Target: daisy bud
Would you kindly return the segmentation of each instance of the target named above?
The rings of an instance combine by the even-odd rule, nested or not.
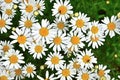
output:
[[[17,29],[14,27],[13,26],[12,31],[15,31]]]
[[[100,67],[97,65],[95,65],[95,69],[98,69]]]
[[[99,79],[102,80],[107,80],[105,76],[103,76]]]
[[[110,4],[110,1],[108,0],[106,2],[106,4]]]
[[[34,11],[34,15],[37,16],[39,14],[38,11]]]
[[[119,55],[115,54],[114,57],[117,58],[118,56]]]
[[[44,70],[45,66],[43,65],[41,65],[40,68],[42,70]]]
[[[17,9],[18,6],[15,4],[13,6],[14,9]]]
[[[79,13],[77,12],[73,15],[76,17],[80,16],[79,15]]]
[[[117,15],[117,16],[120,20],[120,11]]]

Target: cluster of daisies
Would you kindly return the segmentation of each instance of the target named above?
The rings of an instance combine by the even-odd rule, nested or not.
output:
[[[26,78],[36,78],[39,80],[110,80],[115,78],[111,78],[109,74],[110,70],[106,66],[101,64],[97,64],[97,57],[96,59],[92,50],[93,49],[99,48],[105,41],[106,36],[110,36],[110,38],[114,37],[116,33],[117,34],[120,34],[120,20],[115,16],[110,17],[112,18],[105,17],[101,22],[97,21],[90,22],[90,17],[87,17],[87,15],[83,13],[79,12],[74,15],[72,10],[73,8],[70,3],[70,0],[55,0],[53,4],[52,15],[50,16],[54,16],[55,19],[51,24],[48,19],[41,19],[41,21],[39,21],[35,18],[38,16],[48,16],[43,13],[45,9],[45,1],[43,0],[0,0],[0,35],[6,34],[9,31],[7,30],[11,31],[11,35],[10,33],[9,36],[8,40],[0,40],[0,80],[21,80]],[[18,10],[22,13],[20,15],[19,26],[15,27],[12,27],[13,24],[12,21],[16,14],[17,9]],[[36,60],[45,60],[44,64],[38,63],[37,64],[37,65],[32,62],[32,61]],[[30,62],[28,62],[30,56],[34,59]],[[43,69],[45,73],[40,73]],[[52,5],[53,0],[50,0],[50,1]],[[40,66],[40,70],[37,66],[38,65]],[[29,56],[26,56],[26,54],[29,55]]]

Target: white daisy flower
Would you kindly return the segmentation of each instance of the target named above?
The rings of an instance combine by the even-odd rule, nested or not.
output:
[[[9,50],[13,49],[13,46],[10,41],[8,41],[4,40],[6,41],[1,41],[0,44],[1,42],[0,47],[0,52],[2,55],[2,56],[6,54]]]
[[[66,33],[67,30],[68,32],[68,26],[67,28],[68,24],[68,21],[65,21],[65,22],[61,20],[60,21],[57,17],[54,21],[53,25],[52,23],[53,28],[57,30],[58,33],[62,33],[60,32]]]
[[[57,78],[53,76],[55,75],[53,74],[49,75],[49,73],[50,72],[46,71],[45,78],[41,77],[42,76],[37,75],[37,78],[40,80],[55,80]]]
[[[60,51],[65,49],[68,43],[68,38],[67,38],[65,33],[58,33],[57,35],[56,33],[54,37],[51,37],[50,42],[51,43],[49,47],[49,48],[53,47],[53,51],[57,52],[55,51]]]
[[[7,15],[9,19],[10,18],[13,18],[16,13],[16,11],[14,10],[12,5],[8,5],[10,6],[2,7],[1,9],[2,13]]]
[[[120,24],[120,19],[117,19],[117,16],[112,16],[110,20],[108,17],[103,18],[105,19],[101,21],[104,23],[105,31],[105,35],[109,34],[110,38],[111,38],[116,35],[115,34],[115,33],[120,34],[120,26],[119,28]]]
[[[18,0],[1,0],[2,3],[1,6],[4,7],[12,5],[15,3],[18,3]]]
[[[7,33],[7,28],[8,30],[12,27],[9,26],[13,24],[11,22],[12,20],[13,19],[7,18],[9,17],[4,14],[2,15],[0,15],[0,32],[2,33],[4,33],[2,32]]]
[[[49,50],[47,49],[45,44],[41,44],[43,43],[39,41],[39,42],[32,43],[29,47],[31,48],[29,48],[29,52],[31,55],[32,53],[35,60],[37,58],[38,59],[42,58],[42,55],[45,55],[45,51]]]
[[[22,12],[22,15],[27,15],[25,16],[32,15],[33,15],[33,13],[36,9],[36,5],[35,7],[36,3],[35,0],[24,0],[24,3],[20,3],[19,7],[21,12]]]
[[[97,63],[97,59],[94,57],[92,51],[91,53],[91,49],[89,50],[86,49],[85,51],[80,51],[81,54],[77,54],[77,56],[78,60],[81,65],[81,68],[86,68],[84,69],[89,68],[87,69],[92,68],[95,66],[92,64]]]
[[[65,61],[63,60],[63,56],[61,54],[57,53],[54,52],[52,55],[51,51],[49,55],[48,53],[48,57],[45,59],[47,60],[45,64],[49,67],[47,68],[51,68],[52,70],[55,69],[57,70],[58,69],[63,66],[63,65]]]
[[[14,68],[17,69],[21,67],[21,66],[19,65],[24,63],[23,58],[24,60],[23,54],[19,53],[21,52],[17,50],[16,51],[13,49],[11,50],[9,50],[7,54],[3,57],[3,60],[6,60],[3,62],[3,66],[4,65],[10,68],[10,69]]]
[[[23,74],[23,70],[20,68],[14,70],[15,74],[15,78],[13,79],[17,80],[20,80],[24,78]]]
[[[23,49],[24,52],[26,48],[27,49],[28,49],[28,45],[31,43],[32,39],[31,38],[31,33],[30,35],[29,30],[22,29],[16,28],[16,30],[14,31],[12,31],[12,35],[10,35],[10,38],[15,39],[10,43],[14,44],[12,43],[17,43],[18,42],[20,47]]]
[[[19,22],[19,27],[25,29],[29,30],[33,27],[34,27],[37,21],[33,16],[29,15],[27,16],[22,16],[20,21]]]
[[[26,77],[30,78],[30,75],[33,79],[34,77],[34,76],[36,73],[35,68],[36,70],[36,66],[30,63],[26,64],[23,68],[23,73]]]
[[[78,13],[78,17],[72,17],[71,22],[70,20],[71,25],[69,26],[71,26],[73,31],[75,31],[80,32],[78,31],[86,33],[86,31],[88,28],[88,26],[87,26],[89,22],[90,18],[86,16],[88,15],[80,12]]]
[[[72,68],[75,69],[76,72],[79,72],[77,71],[81,69],[81,66],[79,62],[75,57],[74,59],[73,59],[70,61],[69,61]]]
[[[99,65],[98,67],[98,71],[97,69],[96,71],[98,78],[99,79],[110,80],[110,75],[109,74],[110,70],[106,69],[107,67],[108,66]]]
[[[71,16],[69,15],[74,13],[73,12],[71,9],[73,8],[70,3],[70,0],[65,0],[63,3],[63,0],[56,0],[56,4],[55,2],[53,6],[54,9],[52,9],[52,13],[53,11],[52,16],[58,17],[56,18],[59,18],[59,20],[67,21],[65,20],[67,19]]]
[[[43,12],[45,8],[45,4],[44,0],[36,0],[36,2],[37,12],[41,15],[43,15]]]
[[[94,78],[94,74],[91,72],[87,70],[83,69],[78,72],[80,73],[78,73],[76,78],[78,79],[76,80],[96,80]]]
[[[104,45],[103,44],[104,41],[105,43],[105,36],[101,35],[97,36],[93,36],[95,37],[89,36],[86,37],[86,42],[88,42],[88,47],[92,46],[93,49],[98,48],[98,46]]]
[[[96,36],[103,35],[104,35],[103,32],[104,34],[104,29],[98,21],[94,21],[92,22],[91,22],[88,24],[89,30],[87,35],[94,37]]]
[[[50,24],[48,20],[46,19],[42,19],[41,24],[42,25],[38,24],[35,24],[37,25],[33,28],[32,29],[32,35],[34,39],[38,41],[42,41],[44,44],[44,42],[49,43],[50,38],[55,35],[53,34],[56,34],[56,30],[51,28],[53,27],[51,26],[50,25]]]
[[[2,70],[1,72],[0,70],[0,80],[13,80],[13,76],[12,78],[6,70]]]
[[[72,52],[74,50],[77,52],[79,48],[83,48],[85,45],[83,42],[86,40],[84,35],[80,32],[74,32],[76,31],[72,32],[72,30],[68,36],[69,38],[68,48],[71,48]]]
[[[72,69],[70,65],[66,65],[66,64],[63,66],[59,69],[58,68],[58,72],[55,74],[59,76],[56,77],[60,80],[72,80],[72,78],[73,78],[75,74],[75,70],[73,68]]]

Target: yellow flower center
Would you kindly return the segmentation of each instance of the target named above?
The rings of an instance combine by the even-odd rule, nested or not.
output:
[[[1,77],[0,75],[0,80],[8,80],[8,77],[4,75],[2,75]]]
[[[0,28],[5,27],[6,23],[6,21],[2,19],[0,19]]]
[[[89,63],[91,58],[90,57],[89,55],[85,55],[85,57],[84,55],[82,59],[84,63]]]
[[[27,28],[31,28],[33,23],[32,22],[31,20],[27,20],[24,22],[24,26]]]
[[[15,72],[15,74],[19,76],[19,74],[20,76],[22,72],[21,69],[16,69]]]
[[[59,63],[60,59],[59,61],[59,57],[55,56],[51,58],[52,65],[53,63],[54,65]]]
[[[10,9],[6,9],[6,12],[4,12],[8,15],[12,15],[12,10]]]
[[[29,66],[29,68],[28,66],[26,70],[27,72],[28,73],[32,73],[33,71],[33,67]]]
[[[75,45],[79,44],[80,40],[80,38],[76,36],[74,36],[71,38],[71,42],[74,46]]]
[[[94,34],[98,33],[98,29],[99,30],[97,26],[93,26],[92,25],[91,32]]]
[[[55,37],[53,41],[56,45],[60,45],[62,41],[61,37]]]
[[[58,8],[58,12],[63,15],[66,14],[67,10],[67,7],[63,5],[62,5]]]
[[[18,61],[18,57],[15,55],[11,55],[9,59],[10,63],[13,64],[17,63]]]
[[[80,68],[80,64],[76,61],[77,62],[74,62],[73,66],[75,69],[79,69]]]
[[[6,46],[3,46],[3,51],[6,52],[10,49],[8,45],[4,45]]]
[[[89,74],[87,73],[83,73],[82,76],[82,80],[89,80]]]
[[[30,13],[31,12],[33,11],[33,6],[31,5],[27,5],[26,8],[26,12]]]
[[[104,76],[104,69],[103,71],[102,69],[98,71],[98,75],[101,77]]]
[[[39,34],[44,37],[46,37],[49,33],[49,29],[45,28],[47,27],[43,27],[39,30]]]
[[[22,35],[18,36],[17,40],[19,44],[24,44],[26,41],[26,36]]]
[[[57,25],[57,26],[59,29],[63,29],[64,27],[64,23],[63,22],[59,22]]]
[[[107,26],[109,30],[114,30],[116,26],[115,23],[112,22],[107,25]]]
[[[63,69],[62,72],[62,76],[66,77],[70,76],[70,70],[68,69]]]
[[[39,45],[36,45],[35,48],[35,52],[37,53],[41,53],[43,51],[43,47]]]
[[[93,42],[97,42],[99,39],[99,38],[95,36],[96,37],[91,37],[91,41]]]
[[[76,22],[76,25],[78,28],[82,28],[84,25],[84,21],[82,19],[78,19]]]
[[[13,0],[4,0],[4,2],[9,3],[13,2],[11,1]]]

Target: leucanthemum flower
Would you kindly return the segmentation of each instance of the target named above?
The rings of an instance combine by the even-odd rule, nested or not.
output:
[[[32,35],[34,39],[38,41],[42,41],[43,43],[47,42],[45,43],[49,43],[50,38],[56,34],[56,30],[51,28],[53,27],[51,26],[50,25],[50,24],[48,20],[46,19],[42,19],[41,24],[41,26],[39,23],[37,24],[36,25],[33,29],[32,27]]]
[[[113,15],[110,20],[108,17],[103,18],[105,19],[101,21],[105,24],[103,25],[105,28],[105,35],[108,35],[108,33],[111,39],[114,35],[115,37],[115,33],[120,34],[120,26],[119,28],[120,24],[120,19],[118,19],[116,18],[118,17]]]
[[[10,22],[13,20],[9,18],[8,17],[8,16],[4,14],[0,15],[0,32],[3,33],[7,33],[7,28],[8,30],[12,27],[9,26],[13,24]]]
[[[88,47],[92,46],[93,49],[98,48],[98,46],[104,45],[103,44],[104,41],[105,43],[105,36],[101,35],[97,36],[93,36],[95,37],[89,36],[86,37],[86,42],[88,42]]]
[[[88,28],[88,26],[87,26],[89,22],[90,18],[86,16],[88,15],[80,12],[78,13],[78,17],[72,17],[71,21],[69,22],[71,23],[70,27],[72,27],[72,30],[75,31],[80,32],[78,31],[86,33],[86,31]]]
[[[2,55],[3,57],[9,50],[13,49],[13,46],[10,41],[8,41],[4,40],[6,41],[1,41],[0,44],[1,42],[0,47],[0,52]]]
[[[97,63],[97,59],[94,57],[92,51],[91,53],[91,49],[89,50],[86,49],[85,51],[80,51],[81,54],[77,54],[77,56],[78,60],[81,65],[81,68],[86,68],[84,69],[89,68],[87,69],[92,68],[95,66],[93,64]]]
[[[31,55],[32,53],[35,60],[37,58],[38,59],[42,58],[42,55],[46,55],[45,52],[45,51],[49,50],[45,47],[47,46],[40,41],[39,42],[35,42],[34,44],[34,42],[30,45],[29,46],[29,52]]]
[[[2,7],[1,9],[2,13],[7,15],[9,19],[10,18],[13,18],[16,13],[16,11],[14,10],[12,5],[8,5],[10,6]]]
[[[68,21],[65,21],[65,22],[61,20],[60,21],[57,17],[54,21],[53,25],[52,23],[53,28],[57,30],[58,33],[62,33],[60,32],[66,33],[67,30],[68,32],[68,26],[67,28],[68,24]]]
[[[22,29],[16,28],[16,30],[14,31],[12,31],[12,35],[10,35],[10,38],[15,39],[11,41],[12,45],[13,43],[17,43],[18,42],[20,47],[23,49],[24,52],[26,48],[27,50],[28,48],[28,46],[31,42],[32,41],[30,32],[29,31],[29,30]]]
[[[4,65],[10,68],[10,69],[14,68],[17,69],[21,67],[21,66],[19,65],[24,63],[23,59],[24,59],[22,52],[21,54],[20,51],[16,50],[16,52],[14,49],[10,49],[12,50],[9,50],[7,54],[3,57],[3,60],[6,60],[3,62],[3,66]]]
[[[42,76],[37,75],[37,78],[40,80],[55,80],[57,78],[53,76],[55,75],[53,74],[49,75],[49,73],[50,72],[46,71],[45,78],[41,77]]]
[[[14,78],[10,76],[8,72],[6,70],[2,70],[1,72],[0,70],[0,80],[10,80],[14,79]]]
[[[36,9],[36,5],[35,7],[36,3],[35,0],[24,0],[24,2],[20,3],[19,7],[21,12],[22,12],[22,15],[27,15],[25,16],[32,15],[33,15],[33,13]]]
[[[28,77],[29,79],[30,77],[34,78],[34,76],[36,73],[35,68],[36,70],[36,66],[30,63],[26,64],[23,68],[23,72],[24,76]]]
[[[71,61],[69,61],[72,68],[75,69],[76,73],[77,72],[81,69],[81,65],[77,59],[76,58],[72,59]]]
[[[21,16],[21,20],[19,22],[19,27],[25,29],[30,30],[32,27],[37,26],[35,25],[37,21],[34,17],[34,16],[29,15],[27,16],[23,16],[25,15]]]
[[[57,35],[56,33],[54,37],[51,37],[50,41],[50,45],[49,48],[53,47],[53,51],[56,51],[54,52],[59,51],[60,51],[65,49],[68,43],[68,38],[67,38],[65,33],[57,33]]]
[[[23,72],[22,68],[19,68],[14,70],[15,74],[15,80],[20,80],[24,78],[23,73]]]
[[[104,35],[104,32],[105,28],[103,28],[102,24],[101,24],[97,21],[92,21],[94,22],[90,22],[87,26],[89,27],[89,30],[87,34],[88,35],[93,37],[101,35]]]
[[[72,32],[72,30],[68,36],[68,39],[69,41],[67,46],[69,46],[67,47],[72,49],[70,50],[75,50],[77,52],[79,48],[83,48],[85,46],[84,41],[86,40],[84,35],[80,32],[74,32],[76,31]]]
[[[3,8],[7,6],[11,6],[15,3],[18,3],[18,0],[1,0],[2,4],[1,5]]]
[[[105,78],[103,79],[105,80],[110,80],[110,75],[109,74],[110,70],[106,68],[108,67],[107,66],[100,65],[98,66],[98,70],[96,70],[96,71],[98,78],[99,79]]]
[[[57,79],[62,80],[72,80],[72,79],[74,76],[76,74],[74,69],[70,67],[72,66],[64,64],[64,66],[63,66],[59,69],[57,71],[56,76],[57,74]]]
[[[83,69],[81,70],[79,70],[79,71],[76,78],[78,79],[76,80],[96,80],[94,78],[94,74],[90,71]]]
[[[65,20],[67,19],[71,16],[69,15],[74,13],[73,12],[71,9],[73,8],[69,2],[71,1],[69,0],[65,0],[63,3],[63,0],[56,0],[56,3],[54,3],[52,11],[52,13],[53,11],[52,16],[58,17],[56,18],[59,18],[59,20],[67,21]]]
[[[36,4],[37,10],[36,11],[41,15],[43,15],[43,12],[45,8],[45,4],[44,0],[36,0]]]
[[[57,53],[54,52],[54,53],[49,52],[51,53],[47,55],[49,56],[45,59],[47,60],[45,63],[48,67],[49,68],[53,69],[51,70],[56,69],[57,70],[61,67],[62,67],[65,61],[63,60],[63,56],[61,54]]]

